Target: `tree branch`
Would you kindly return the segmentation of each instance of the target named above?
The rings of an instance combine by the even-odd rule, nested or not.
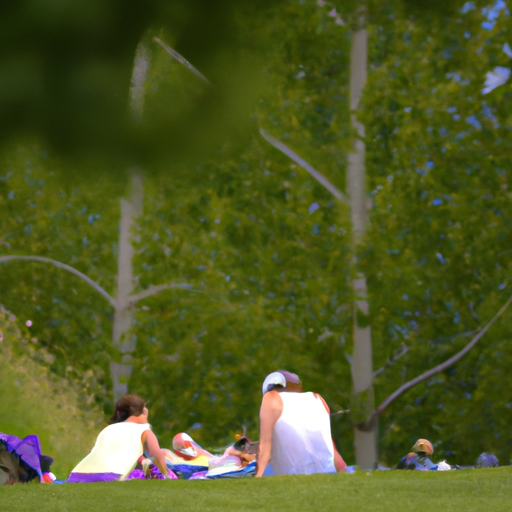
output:
[[[350,413],[351,412],[350,409],[344,409],[346,410],[341,410],[331,413],[330,417],[337,415]]]
[[[473,304],[472,301],[469,305],[469,310],[473,318],[478,322],[480,322],[480,320],[475,312],[473,308]]]
[[[209,85],[211,84],[208,79],[181,55],[162,41],[160,38],[154,36],[153,40],[157,43],[162,46],[167,53],[176,60],[183,65],[199,78]]]
[[[452,340],[458,337],[464,336],[468,336],[472,335],[477,332],[476,328],[475,330],[458,333],[451,336],[436,339],[427,341],[426,343],[432,344]]]
[[[403,343],[399,350],[395,351],[391,357],[386,362],[382,367],[375,371],[374,370],[373,376],[374,378],[386,370],[386,369],[394,364],[409,351],[409,347],[404,344]]]
[[[189,289],[193,286],[189,284],[171,284],[165,284],[153,286],[136,294],[128,296],[128,302],[131,306],[135,304],[140,300],[156,294],[168,289],[178,288],[185,289]]]
[[[489,323],[459,352],[444,362],[436,366],[401,386],[380,404],[365,423],[359,426],[364,430],[370,429],[375,423],[379,415],[393,402],[407,391],[436,374],[450,367],[463,357],[467,352],[473,348],[489,329],[505,311],[512,302],[512,295]]]
[[[107,299],[113,308],[117,307],[116,301],[110,294],[94,281],[84,274],[72,267],[66,264],[49,258],[37,256],[21,256],[14,255],[10,256],[0,256],[0,263],[15,260],[35,261],[39,262],[48,263],[65,270],[80,278],[88,284],[106,299]]]
[[[392,356],[388,359],[384,365],[373,373],[374,378],[391,366],[393,365],[402,357],[409,351],[409,347],[403,344],[400,348],[394,352]],[[473,334],[477,331],[475,330],[471,331],[468,331],[456,334],[448,337],[440,338],[432,340],[427,343],[435,343],[443,341],[448,341],[461,336],[468,336]]]
[[[338,200],[343,203],[348,205],[348,199],[342,191],[329,182],[329,180],[293,151],[280,141],[271,135],[262,128],[260,128],[259,131],[262,137],[273,146],[291,159],[304,169],[323,186]]]

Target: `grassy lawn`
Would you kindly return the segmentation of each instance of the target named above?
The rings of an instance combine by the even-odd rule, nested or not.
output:
[[[394,512],[420,510],[455,511],[512,511],[512,466],[502,468],[440,472],[398,471],[329,475],[274,477],[259,479],[249,478],[237,480],[197,481],[135,481],[119,483],[75,484],[56,485],[22,484],[0,487],[0,508],[4,511],[72,512],[193,511],[293,511],[389,511]]]

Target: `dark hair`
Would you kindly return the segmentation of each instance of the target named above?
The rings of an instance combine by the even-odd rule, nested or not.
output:
[[[274,390],[281,390],[286,388],[280,384],[270,384],[267,388],[266,392],[268,392]]]
[[[116,423],[123,422],[131,416],[139,416],[143,413],[146,402],[140,397],[136,395],[132,395],[128,394],[130,395],[125,395],[118,400],[115,405],[114,415],[113,415],[109,423]]]

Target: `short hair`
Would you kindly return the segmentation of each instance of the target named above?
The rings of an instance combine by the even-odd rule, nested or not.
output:
[[[113,415],[109,423],[116,423],[123,422],[131,416],[139,416],[143,413],[146,401],[137,395],[128,394],[118,399],[115,405],[114,415]]]
[[[283,386],[279,384],[270,384],[267,388],[266,392],[274,390],[284,389],[284,386]]]

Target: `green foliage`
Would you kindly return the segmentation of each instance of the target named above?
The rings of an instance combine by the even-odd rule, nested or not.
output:
[[[103,128],[90,140],[84,135],[95,128],[99,111],[68,111],[82,122],[61,138],[68,124],[58,124],[57,146],[84,137],[93,155],[105,144],[116,165],[88,169],[94,179],[77,179],[84,169],[54,160],[31,144],[8,149],[0,173],[0,247],[3,254],[38,254],[72,264],[113,294],[116,273],[118,200],[125,183],[116,173],[130,159],[146,162],[145,211],[139,224],[135,272],[138,291],[170,282],[190,285],[188,289],[167,290],[138,304],[132,333],[138,343],[131,389],[150,400],[153,425],[165,446],[179,430],[187,430],[201,443],[219,445],[246,425],[256,438],[261,379],[271,370],[284,367],[300,374],[307,388],[322,393],[334,411],[350,407],[350,369],[345,357],[352,349],[350,225],[348,212],[308,175],[262,141],[255,141],[248,122],[255,122],[286,143],[343,190],[346,156],[351,140],[348,102],[350,27],[360,2],[347,2],[332,16],[332,5],[284,0],[260,16],[255,5],[237,13],[224,1],[225,25],[213,26],[210,9],[194,11],[194,3],[174,2],[170,9],[177,21],[147,35],[151,69],[146,94],[146,125],[120,129],[118,141],[105,136],[119,119],[107,109],[102,112]],[[483,2],[466,12],[414,14],[402,10],[404,2],[369,2],[370,72],[360,116],[366,127],[368,181],[372,206],[369,230],[360,250],[361,269],[367,275],[371,302],[370,315],[357,321],[371,324],[375,368],[379,368],[405,344],[408,353],[376,377],[377,404],[401,384],[456,353],[506,300],[510,269],[510,85],[505,85],[482,97],[485,72],[510,63],[502,48],[510,32],[510,15],[503,11],[491,31],[483,28]],[[413,389],[380,418],[381,458],[390,465],[419,437],[429,437],[439,454],[454,463],[470,463],[483,449],[495,452],[503,462],[509,459],[511,395],[506,386],[510,357],[508,325],[503,320],[454,368]],[[58,269],[33,263],[11,262],[0,266],[2,301],[21,318],[33,321],[32,334],[44,348],[47,368],[63,376],[95,373],[97,401],[107,402],[112,311],[104,299],[77,278]],[[153,34],[160,35],[209,77],[214,85],[206,86],[149,41]],[[335,439],[347,461],[353,460],[349,417],[334,416]],[[131,39],[130,60],[108,70],[119,75],[124,87],[140,31]],[[206,162],[202,150],[220,146],[224,147]],[[195,24],[205,30],[205,38],[195,38]],[[89,101],[77,101],[74,108],[90,109]]]
[[[350,301],[347,283],[349,249],[339,208],[324,191],[285,162],[266,162],[260,148],[256,146],[238,162],[232,161],[204,167],[193,193],[176,183],[168,184],[162,180],[146,190],[152,200],[141,225],[139,261],[147,271],[139,277],[141,287],[173,281],[191,284],[192,290],[165,292],[165,297],[148,300],[136,317],[140,365],[131,384],[153,402],[153,425],[172,429],[167,435],[196,426],[193,436],[206,444],[230,439],[228,435],[247,425],[255,438],[260,397],[260,384],[268,372],[282,366],[302,374],[306,387],[321,391],[332,404],[345,403],[347,393],[340,394],[336,388],[342,380],[347,391],[349,374],[342,354],[349,318],[338,313]],[[313,203],[318,210],[309,209]]]
[[[107,180],[64,186],[53,171],[58,164],[37,147],[30,145],[25,147],[20,146],[3,156],[0,189],[1,232],[0,245],[3,254],[30,255],[44,256],[66,263],[83,272],[111,292],[115,277],[115,257],[118,215],[118,185]],[[0,264],[0,285],[3,303],[25,321],[30,320],[32,324],[31,330],[39,345],[44,347],[56,356],[50,367],[62,375],[71,372],[77,378],[85,371],[93,368],[104,389],[111,386],[105,378],[109,359],[110,322],[112,313],[110,305],[88,285],[76,277],[48,264],[30,262],[12,261]]]
[[[85,160],[92,168],[80,168],[84,176],[99,170],[91,166],[100,162],[118,170],[135,157],[142,159],[149,154],[186,158],[185,148],[219,148],[227,132],[236,135],[236,128],[247,123],[250,105],[245,99],[253,97],[261,68],[256,65],[257,54],[248,60],[240,58],[240,48],[244,46],[250,50],[250,43],[237,28],[238,17],[252,16],[265,17],[266,8],[278,2],[265,0],[252,1],[250,10],[231,0],[188,0],[129,2],[114,0],[61,2],[57,1],[48,2],[43,9],[38,2],[26,0],[0,7],[0,28],[2,53],[0,57],[0,113],[4,122],[0,131],[0,140],[10,142],[17,136],[35,135],[62,155]],[[203,72],[215,84],[215,88],[205,89],[199,101],[193,102],[177,116],[173,115],[173,98],[168,97],[155,123],[138,124],[126,113],[134,54],[138,42],[162,28],[172,35],[176,49]],[[162,126],[169,132],[162,138]]]
[[[334,409],[347,408],[350,372],[343,356],[350,326],[349,317],[347,215],[319,186],[278,154],[275,162],[266,159],[261,147],[254,143],[243,155],[231,152],[225,162],[205,165],[193,176],[201,176],[200,184],[192,189],[186,178],[170,183],[158,176],[146,179],[146,214],[141,221],[139,255],[136,262],[136,274],[140,289],[172,281],[190,283],[193,291],[164,292],[142,304],[132,334],[137,337],[140,352],[131,388],[151,400],[154,427],[168,444],[176,432],[201,422],[203,432],[192,432],[202,443],[215,444],[231,441],[232,434],[246,424],[255,438],[261,379],[274,368],[285,367],[300,372],[307,387],[321,392]],[[64,261],[87,273],[108,290],[112,291],[117,241],[115,188],[106,181],[65,188],[55,182],[41,182],[54,163],[27,152],[34,161],[25,169],[25,155],[15,155],[6,167],[2,202],[6,212],[4,246],[12,254],[38,254]],[[3,288],[9,291],[5,302],[22,317],[33,321],[32,331],[54,356],[50,369],[62,373],[69,369],[77,375],[91,367],[104,387],[109,383],[104,376],[111,353],[109,345],[111,311],[103,298],[72,275],[45,265],[43,275],[37,270],[43,265],[10,261],[9,272],[2,273]],[[35,202],[29,186],[33,179],[39,200]],[[345,443],[350,447],[350,436],[345,425]],[[58,201],[49,190],[60,189]],[[77,292],[69,298],[69,289]]]
[[[263,97],[257,112],[259,124],[294,149],[343,191],[345,180],[345,151],[349,146],[349,111],[348,96],[350,41],[346,29],[341,28],[329,14],[328,6],[318,7],[312,1],[300,5],[290,1],[278,9],[274,23],[267,25],[267,63],[269,87],[267,94]],[[267,154],[273,158],[285,159],[273,150]]]
[[[30,338],[28,331],[19,329],[15,316],[0,306],[0,365],[2,369],[0,373],[0,408],[2,412],[0,423],[0,431],[21,437],[34,433],[39,436],[43,453],[52,456],[55,461],[51,470],[60,478],[64,478],[87,452],[87,447],[93,445],[97,432],[101,426],[102,418],[94,402],[91,388],[95,389],[93,371],[83,372],[80,384],[64,378],[57,379],[48,369],[48,365],[54,357],[44,350],[35,350],[33,346],[38,341],[34,338]]]
[[[140,243],[135,270],[140,289],[172,281],[191,284],[192,291],[166,291],[140,305],[132,335],[138,339],[137,362],[131,388],[152,401],[152,421],[157,432],[168,443],[176,432],[201,423],[203,429],[191,433],[202,442],[213,445],[232,440],[232,433],[247,425],[255,438],[261,381],[268,372],[281,366],[299,372],[308,388],[322,393],[334,409],[347,408],[350,376],[344,354],[350,331],[349,254],[347,241],[348,215],[323,189],[280,155],[253,142],[240,153],[237,148],[225,149],[220,159],[170,182],[149,166],[145,187],[145,215],[140,224]],[[325,140],[334,141],[344,123],[336,118],[338,107],[348,116],[344,97],[339,95],[338,77],[343,67],[332,64],[333,55],[347,57],[336,48],[341,44],[347,49],[347,40],[326,17],[326,13],[309,5],[303,13],[290,3],[285,19],[263,35],[268,47],[269,88],[258,116],[273,121],[282,117],[279,128],[293,134],[292,128],[305,123],[307,130],[286,140],[301,147],[316,146],[305,154],[334,180],[343,181],[338,164],[325,169],[322,160],[327,151],[335,164],[342,154]],[[15,156],[4,181],[3,206],[9,209],[6,219],[19,219],[7,231],[9,253],[42,254],[72,264],[112,291],[117,241],[115,187],[107,181],[78,183],[61,191],[57,202],[45,184],[38,187],[42,199],[36,207],[31,206],[22,154]],[[69,366],[77,373],[93,367],[103,385],[109,385],[101,374],[107,371],[111,314],[105,301],[73,276],[45,267],[44,279],[34,279],[36,264],[8,263],[17,274],[2,274],[10,307],[21,316],[33,319],[33,331],[55,357],[51,368],[62,373]],[[152,50],[153,71],[148,86],[148,116],[162,108],[158,93],[179,99],[184,90],[192,88],[200,95],[203,84],[190,81],[182,69]],[[300,23],[303,40],[283,41],[279,26],[291,33],[292,23]],[[318,33],[325,34],[325,55],[318,59],[313,44]],[[41,159],[31,172],[43,177],[51,168],[53,161]],[[283,52],[289,56],[285,81],[280,70]],[[341,429],[346,447],[350,446],[349,425]],[[77,290],[74,300],[61,300],[69,288]],[[33,222],[30,207],[39,224],[27,234],[25,228]],[[306,76],[296,75],[302,70],[294,62],[300,57]],[[292,105],[287,98],[286,89],[294,88]],[[316,21],[313,30],[306,20],[312,15]],[[255,31],[259,20],[245,25]],[[64,188],[54,181],[51,187]],[[166,76],[176,77],[168,84]]]
[[[510,123],[509,87],[481,96],[486,72],[507,56],[500,49],[506,41],[511,16],[503,12],[491,32],[480,27],[485,19],[479,9],[426,27],[409,19],[393,20],[392,24],[372,27],[371,40],[379,40],[381,45],[372,45],[372,60],[377,63],[369,75],[362,116],[367,131],[368,169],[373,206],[366,243],[361,249],[364,269],[369,283],[375,361],[378,368],[404,343],[410,348],[405,357],[377,378],[378,402],[404,382],[454,355],[497,311],[509,296],[508,284],[512,261],[510,257]],[[458,463],[470,463],[483,450],[495,452],[502,461],[510,457],[511,394],[506,390],[503,367],[511,363],[505,341],[511,333],[503,320],[458,365],[407,393],[381,419],[382,457],[391,464],[406,438],[411,446],[417,437],[428,437],[442,457]]]

